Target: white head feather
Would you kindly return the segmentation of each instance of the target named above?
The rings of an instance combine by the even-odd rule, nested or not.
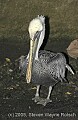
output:
[[[34,36],[37,31],[42,31],[44,26],[43,25],[45,19],[44,16],[39,16],[38,14],[38,17],[37,17],[30,22],[28,30],[29,32],[30,37],[33,41]]]

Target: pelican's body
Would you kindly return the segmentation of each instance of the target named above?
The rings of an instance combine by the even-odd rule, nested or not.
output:
[[[29,27],[29,31],[31,42],[30,47],[30,51],[28,55],[24,61],[23,59],[22,66],[20,63],[21,69],[21,74],[25,74],[26,72],[26,75],[27,83],[31,82],[37,85],[37,89],[35,97],[33,100],[36,102],[39,101],[38,104],[43,104],[44,106],[49,102],[51,102],[50,97],[50,96],[52,89],[53,86],[60,81],[66,80],[65,78],[65,74],[66,68],[73,74],[74,74],[72,70],[69,65],[67,65],[65,56],[61,53],[55,53],[48,51],[44,51],[46,50],[39,51],[40,48],[43,42],[43,41],[45,34],[45,20],[44,16],[38,16],[37,18],[33,19],[30,23]],[[43,100],[44,99],[40,99],[39,94],[40,85],[48,85],[49,87],[49,92],[47,98]],[[32,43],[33,42],[35,43]],[[21,64],[21,61],[20,62]]]
[[[38,60],[35,60],[33,63],[32,74],[32,78],[31,82],[37,85],[53,85],[51,86],[55,85],[56,82],[67,80],[65,78],[65,73],[66,67],[67,63],[66,65],[66,60],[63,54],[61,53],[55,53],[48,51],[43,50],[39,51],[39,53]],[[21,68],[21,74],[25,74],[27,69],[28,60],[27,57],[24,61],[24,58],[22,64],[23,66]]]

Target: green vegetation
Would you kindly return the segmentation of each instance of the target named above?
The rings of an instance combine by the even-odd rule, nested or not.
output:
[[[17,38],[17,40],[22,40],[27,39],[28,41],[28,27],[30,20],[31,20],[39,14],[40,16],[41,14],[49,17],[50,29],[50,33],[49,38],[55,40],[61,39],[62,37],[64,38],[68,38],[72,40],[73,39],[78,38],[78,1],[76,0],[42,0],[27,0],[29,1],[23,0],[1,0],[0,3],[1,12],[0,19],[0,39],[4,38],[3,37],[8,39],[11,38]]]

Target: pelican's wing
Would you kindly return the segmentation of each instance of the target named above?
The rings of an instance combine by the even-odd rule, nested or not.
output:
[[[48,51],[42,50],[40,51],[39,52],[39,60],[40,60],[42,64],[46,64],[46,65],[50,63],[52,59],[54,59],[55,56],[56,58],[56,53],[55,53]]]

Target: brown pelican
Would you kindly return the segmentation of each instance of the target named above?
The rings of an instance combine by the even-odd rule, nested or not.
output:
[[[52,87],[58,82],[66,81],[65,75],[66,67],[73,75],[74,73],[71,68],[66,62],[66,60],[65,56],[61,53],[55,53],[48,51],[44,51],[46,50],[39,51],[40,48],[43,42],[45,34],[45,17],[41,15],[42,16],[38,16],[30,22],[28,30],[29,30],[30,40],[30,49],[29,53],[26,58],[26,59],[22,61],[22,64],[20,60],[20,64],[22,75],[23,73],[25,74],[26,72],[26,77],[27,83],[30,83],[31,82],[37,85],[37,89],[36,91],[35,98],[31,99],[34,100],[36,102],[38,103],[36,104],[41,104],[45,106],[48,103],[53,101],[50,100],[51,90],[52,92]],[[49,86],[49,92],[47,98],[45,99],[40,98],[39,94],[40,86],[41,85],[45,85]]]

